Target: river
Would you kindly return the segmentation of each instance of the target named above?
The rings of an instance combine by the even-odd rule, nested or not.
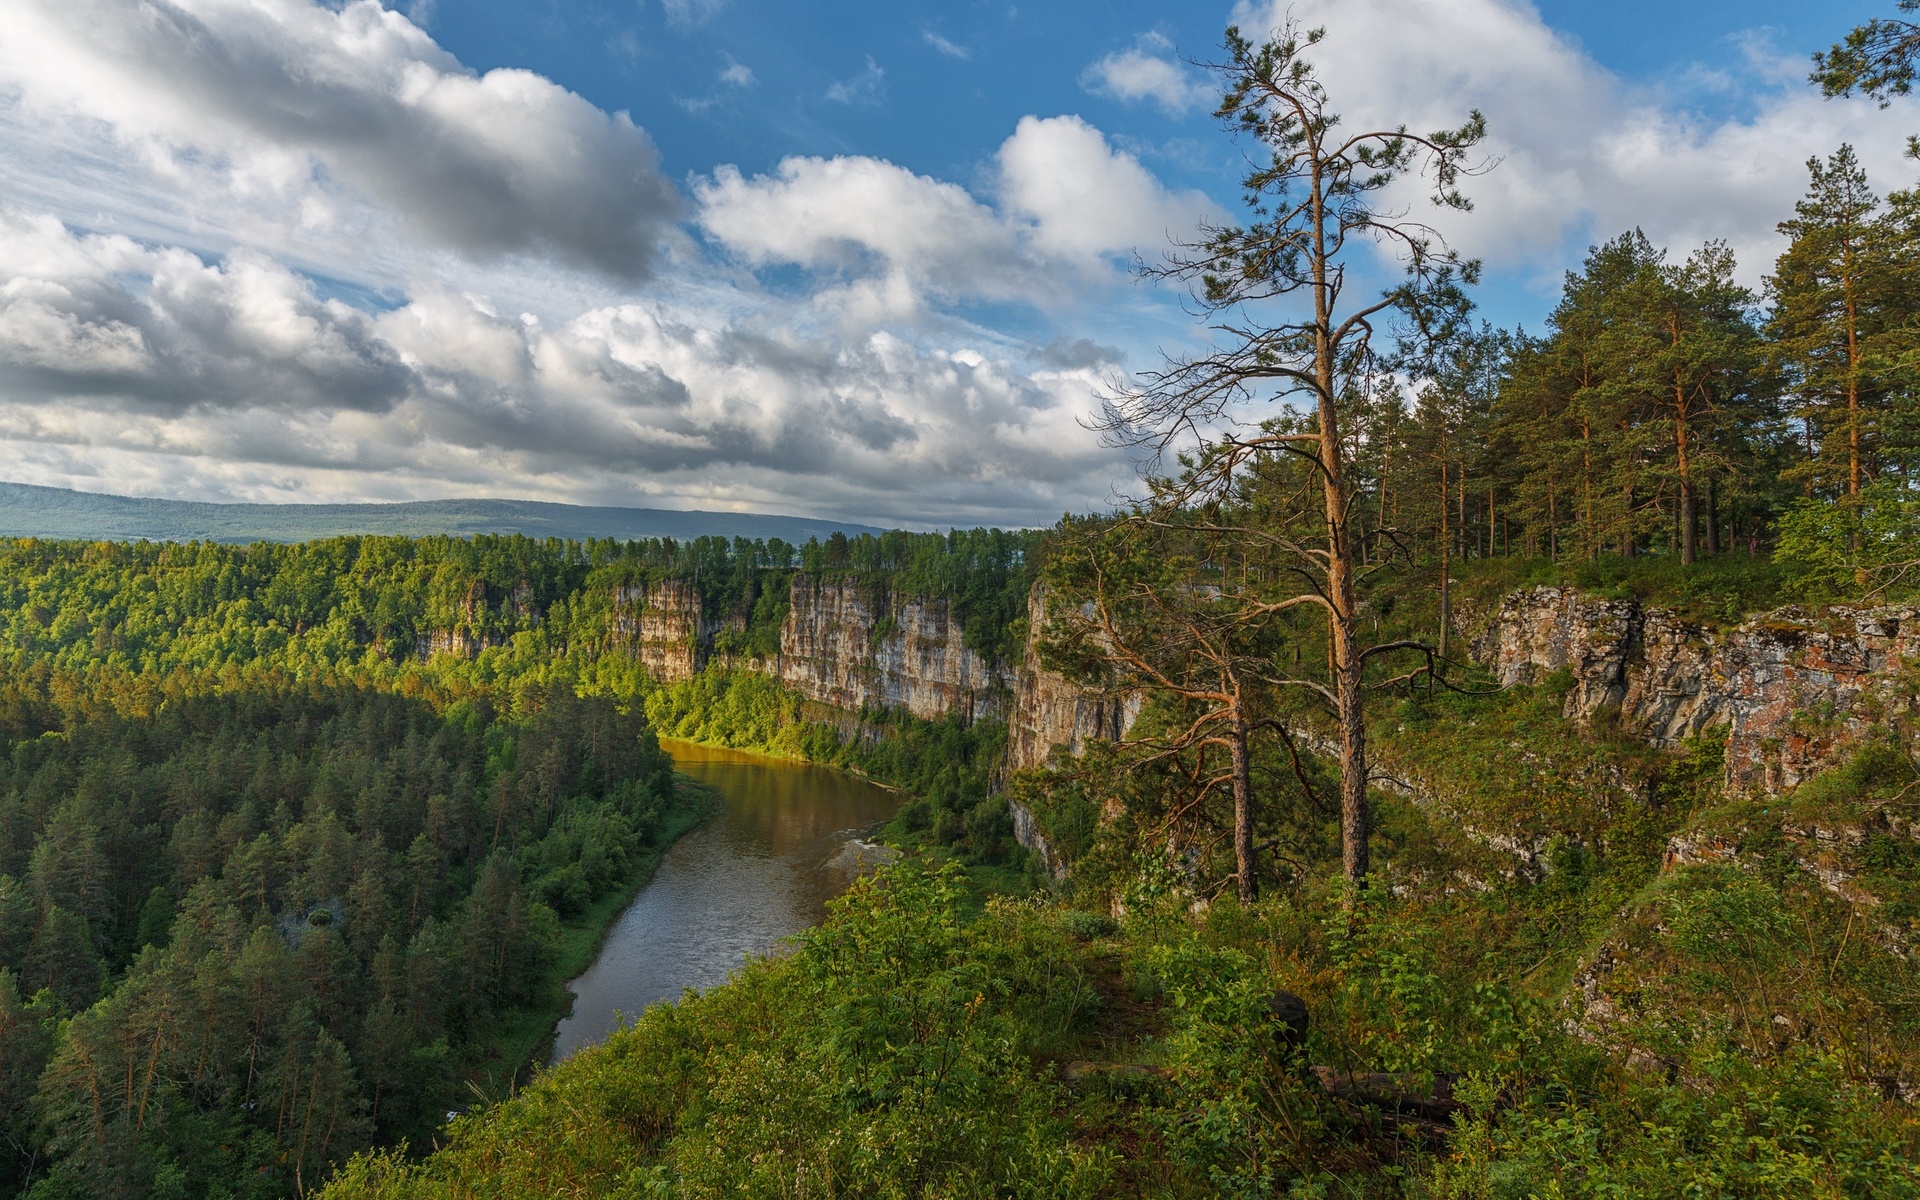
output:
[[[661,742],[680,772],[716,790],[724,801],[719,812],[671,846],[654,876],[612,927],[594,964],[569,986],[576,996],[572,1011],[556,1028],[553,1062],[604,1039],[625,1017],[630,1020],[655,1001],[677,999],[686,988],[704,989],[724,981],[746,956],[769,953],[783,939],[822,920],[826,902],[844,891],[869,855],[859,840],[894,814],[901,797],[857,776],[798,763],[663,738]]]

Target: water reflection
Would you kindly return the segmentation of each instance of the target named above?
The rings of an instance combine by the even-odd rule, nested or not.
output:
[[[870,857],[857,840],[892,815],[901,798],[863,779],[819,768],[662,738],[679,771],[717,790],[725,800],[722,811],[671,847],[653,879],[615,923],[596,962],[570,986],[576,997],[572,1012],[555,1030],[554,1062],[602,1039],[616,1026],[616,1012],[634,1017],[653,1001],[677,998],[685,988],[705,988],[724,981],[745,955],[772,951],[780,940],[821,920],[826,902],[843,891]]]

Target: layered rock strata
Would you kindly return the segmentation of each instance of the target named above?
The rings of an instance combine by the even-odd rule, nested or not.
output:
[[[1056,747],[1078,756],[1091,741],[1117,740],[1124,736],[1139,713],[1145,694],[1138,692],[1104,692],[1088,689],[1043,666],[1038,647],[1048,618],[1045,593],[1037,588],[1029,599],[1028,634],[1014,682],[1015,696],[1009,720],[1009,770],[1019,770],[1044,764]]]
[[[1078,756],[1093,741],[1114,741],[1126,736],[1146,697],[1139,691],[1109,693],[1088,689],[1043,666],[1038,645],[1048,618],[1046,593],[1037,587],[1029,598],[1028,634],[1015,680],[1015,695],[1009,719],[1008,770],[1021,770],[1044,764],[1056,749]],[[1016,842],[1034,852],[1046,870],[1056,878],[1064,878],[1068,866],[1054,852],[1031,811],[1016,801],[1009,801]]]
[[[704,605],[697,589],[680,580],[666,580],[651,585],[639,584],[616,588],[610,625],[612,637],[632,650],[650,674],[659,680],[672,681],[691,677],[704,666],[714,631],[703,617]]]
[[[965,647],[962,628],[946,600],[915,597],[872,598],[855,585],[822,581],[803,575],[793,579],[789,615],[781,630],[779,655],[771,662],[741,664],[773,674],[784,686],[809,699],[853,711],[871,708],[900,708],[926,720],[960,712],[968,721],[1008,717],[1008,701],[1014,690],[1013,673]]]
[[[1014,671],[989,661],[964,644],[963,630],[946,600],[901,596],[872,597],[857,585],[819,580],[801,574],[792,580],[788,616],[780,629],[778,653],[769,658],[725,658],[724,664],[768,674],[804,698],[850,712],[880,708],[901,709],[928,720],[959,711],[969,720],[1006,719],[1015,688]],[[651,675],[667,683],[690,678],[714,659],[716,634],[742,623],[707,620],[700,593],[689,583],[671,580],[659,584],[622,587],[615,593],[612,632],[618,642],[634,650]]]
[[[1623,731],[1665,748],[1717,725],[1727,728],[1727,785],[1740,790],[1782,791],[1809,777],[1906,699],[1899,678],[1902,666],[1920,655],[1920,608],[1832,609],[1818,615],[1790,606],[1724,630],[1630,600],[1596,598],[1563,588],[1538,588],[1508,596],[1475,642],[1476,656],[1506,685],[1538,681],[1563,668],[1573,677],[1564,712],[1583,723],[1611,713]]]

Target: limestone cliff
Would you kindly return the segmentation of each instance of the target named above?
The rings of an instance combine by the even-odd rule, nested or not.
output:
[[[1048,619],[1045,589],[1035,588],[1029,597],[1028,634],[1015,680],[1015,697],[1009,717],[1008,770],[1020,770],[1044,764],[1057,747],[1078,756],[1092,740],[1116,740],[1124,736],[1139,713],[1145,694],[1138,692],[1105,693],[1088,689],[1043,666],[1038,646]],[[1067,867],[1055,854],[1033,813],[1017,802],[1010,802],[1016,842],[1035,853],[1046,870],[1057,878],[1064,877]]]
[[[772,673],[782,684],[806,698],[850,711],[882,707],[903,709],[921,718],[934,719],[959,711],[970,720],[1007,717],[1014,673],[992,663],[964,645],[963,631],[946,600],[903,596],[871,597],[857,585],[796,575],[792,583],[789,613],[780,633],[780,651],[775,661],[743,664]]]
[[[906,596],[872,597],[855,584],[797,575],[792,581],[787,618],[780,628],[778,653],[767,659],[718,655],[721,664],[766,673],[806,699],[854,713],[864,708],[897,708],[929,720],[960,711],[970,720],[1006,718],[1015,687],[1013,670],[993,664],[964,644],[963,630],[945,600]],[[689,678],[716,659],[716,635],[745,628],[742,618],[708,619],[700,592],[686,581],[669,580],[654,584],[622,587],[615,593],[611,632],[615,643],[633,650],[653,677],[667,683]]]
[[[1627,733],[1668,748],[1713,726],[1726,728],[1728,784],[1741,790],[1782,790],[1811,775],[1907,695],[1899,681],[1901,664],[1920,656],[1920,608],[1831,609],[1819,614],[1787,607],[1727,629],[1687,620],[1672,610],[1544,586],[1509,594],[1490,615],[1474,644],[1476,656],[1506,685],[1536,681],[1564,667],[1572,676],[1565,714],[1582,722],[1609,713]],[[1122,737],[1140,710],[1141,695],[1093,692],[1042,666],[1037,645],[1048,615],[1042,591],[1030,598],[1027,642],[1019,663],[992,663],[965,645],[961,626],[945,600],[870,593],[859,584],[795,575],[776,655],[729,664],[767,673],[802,697],[849,713],[891,707],[931,720],[959,711],[969,720],[1005,719],[1009,726],[1009,769],[1041,765],[1056,746],[1078,754],[1090,741]],[[669,682],[691,677],[713,658],[716,635],[741,623],[710,620],[699,590],[685,580],[621,586],[613,597],[610,637],[633,651],[653,677]],[[417,653],[471,656],[503,639],[473,600],[458,627],[423,633]],[[500,599],[500,615],[523,627],[541,620],[525,586]]]
[[[419,631],[413,650],[423,661],[443,654],[472,659],[485,650],[505,644],[514,632],[539,626],[544,616],[535,602],[532,585],[523,581],[501,597],[496,605],[489,605],[487,588],[479,582],[473,583],[457,606],[458,620],[449,626],[429,628]]]
[[[1727,783],[1735,789],[1777,791],[1803,781],[1869,728],[1887,706],[1906,703],[1899,679],[1901,665],[1920,654],[1920,608],[1830,609],[1818,614],[1790,606],[1720,630],[1629,599],[1602,599],[1561,588],[1538,588],[1508,596],[1475,642],[1476,656],[1506,685],[1534,681],[1565,667],[1573,678],[1564,709],[1569,718],[1587,722],[1605,711],[1616,714],[1622,730],[1667,748],[1714,725],[1727,728]]]
[[[448,654],[470,659],[476,656],[483,650],[498,644],[497,640],[483,633],[475,633],[470,626],[463,625],[449,630],[428,630],[418,643],[418,654],[423,659],[428,659],[441,655]]]
[[[1029,599],[1028,637],[1014,683],[1015,695],[1009,719],[1009,770],[1019,770],[1043,764],[1055,747],[1062,747],[1077,756],[1090,741],[1122,738],[1138,714],[1145,696],[1137,692],[1110,694],[1085,689],[1041,664],[1038,645],[1048,617],[1045,594],[1038,588]]]
[[[667,580],[651,585],[633,585],[616,588],[610,632],[616,643],[631,649],[654,678],[667,682],[689,678],[704,666],[714,631],[704,619],[702,597],[692,585],[680,580]]]
[[[804,574],[793,577],[778,653],[768,658],[721,658],[726,665],[767,673],[800,696],[849,714],[872,708],[896,708],[930,720],[959,711],[969,720],[1005,719],[1010,727],[1009,769],[1042,764],[1057,745],[1077,755],[1089,741],[1121,737],[1140,711],[1139,694],[1105,695],[1087,691],[1040,664],[1036,637],[1045,622],[1045,601],[1038,593],[1030,602],[1029,636],[1019,664],[993,664],[964,644],[963,630],[946,600],[896,595],[873,595],[855,583],[819,579]],[[615,596],[612,632],[617,642],[633,649],[652,676],[668,683],[691,677],[714,659],[717,625],[705,618],[701,594],[684,581],[622,587]],[[1030,815],[1016,808],[1014,818],[1019,841],[1046,852]]]

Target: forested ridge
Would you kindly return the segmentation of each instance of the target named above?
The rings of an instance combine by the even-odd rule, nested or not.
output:
[[[618,648],[612,621],[621,587],[675,580],[696,588],[710,618],[739,617],[746,627],[735,639],[739,650],[772,653],[795,572],[858,583],[880,597],[891,593],[946,599],[983,653],[1006,653],[1009,625],[1024,618],[1029,562],[1042,537],[1034,533],[971,530],[942,535],[899,532],[805,543],[712,538],[586,543],[490,535],[473,538],[344,537],[299,544],[0,542],[0,611],[6,615],[3,652],[18,666],[42,662],[76,671],[187,672],[268,666],[299,672],[345,670],[390,679],[409,674],[484,683],[527,673],[569,674],[586,690],[618,686],[591,682],[596,661]],[[426,661],[434,633],[458,633],[484,652],[470,668]]]
[[[984,646],[1002,645],[1025,595],[1032,536],[981,531],[790,544],[715,539],[585,544],[515,538],[340,538],[297,545],[0,542],[0,742],[0,1133],[6,1137],[0,1189],[38,1196],[288,1195],[313,1186],[341,1158],[368,1145],[429,1144],[449,1111],[506,1092],[563,1007],[561,967],[699,810],[699,799],[677,793],[647,714],[718,744],[748,744],[865,769],[952,805],[983,803],[1005,726],[969,730],[890,716],[899,736],[843,746],[831,726],[800,720],[778,687],[750,702],[751,719],[704,695],[720,676],[668,688],[648,677],[613,621],[620,589],[679,581],[697,589],[712,620],[733,617],[734,653],[772,652],[794,574],[853,582],[878,601],[893,593],[945,598]],[[1012,846],[1003,801],[976,857],[1004,861]],[[451,633],[471,652],[433,653]]]
[[[1659,554],[1684,565],[1724,554],[1781,559],[1800,573],[1801,593],[1819,599],[1876,592],[1904,583],[1920,523],[1912,490],[1920,447],[1920,201],[1912,190],[1876,195],[1850,146],[1808,163],[1809,191],[1779,228],[1789,242],[1756,291],[1737,282],[1740,266],[1723,242],[1676,249],[1657,246],[1636,229],[1591,248],[1539,331],[1475,325],[1468,307],[1409,323],[1355,371],[1344,426],[1353,444],[1356,540],[1367,541],[1375,530],[1417,535],[1423,558],[1510,557],[1581,562]]]
[[[627,887],[685,809],[643,719],[561,687],[523,691],[501,712],[484,696],[444,706],[347,682],[266,678],[202,693],[133,685],[116,693],[44,673],[11,680],[6,690],[7,757],[0,767],[0,1093],[5,1095],[6,1187],[51,1196],[286,1195],[359,1146],[430,1136],[448,1108],[469,1104],[476,1082],[502,1088],[520,1067],[510,1048],[522,1013],[551,1022],[562,981],[553,977],[566,918]]]
[[[1135,503],[1057,526],[1034,570],[1048,604],[1033,641],[1050,676],[1136,714],[1124,732],[1005,781],[1048,853],[1032,894],[978,898],[937,854],[913,858],[860,884],[796,950],[584,1052],[510,1102],[456,1121],[434,1156],[361,1156],[329,1185],[329,1196],[687,1195],[1416,1197],[1420,1198],[1920,1196],[1920,850],[1914,806],[1920,747],[1912,666],[1874,665],[1857,704],[1797,713],[1786,737],[1833,740],[1824,771],[1780,791],[1729,787],[1726,726],[1703,725],[1659,747],[1634,737],[1611,708],[1571,721],[1572,668],[1501,688],[1465,651],[1507,589],[1534,583],[1638,596],[1674,607],[1676,638],[1707,637],[1795,600],[1810,607],[1778,619],[1782,640],[1823,638],[1819,607],[1910,600],[1920,525],[1912,484],[1920,401],[1920,210],[1909,192],[1875,196],[1846,146],[1814,161],[1776,263],[1739,265],[1723,243],[1664,249],[1633,229],[1590,249],[1542,327],[1496,331],[1474,312],[1479,265],[1450,248],[1407,198],[1470,209],[1488,128],[1478,112],[1436,129],[1343,123],[1342,81],[1318,70],[1320,30],[1289,22],[1258,37],[1230,28],[1212,70],[1222,119],[1247,152],[1242,219],[1200,227],[1138,273],[1184,290],[1209,336],[1110,387],[1096,424],[1149,467]],[[1876,20],[1814,64],[1823,88],[1905,93],[1920,55],[1920,26]],[[744,729],[769,707],[718,686],[677,715],[695,725],[732,707]],[[1385,258],[1404,273],[1377,292],[1356,284]],[[1882,638],[1908,618],[1898,606],[1873,618]]]
[[[1537,331],[1489,329],[1471,303],[1479,270],[1401,203],[1413,185],[1443,209],[1469,209],[1487,123],[1475,112],[1440,130],[1348,130],[1313,59],[1323,31],[1287,25],[1261,40],[1226,32],[1218,114],[1249,149],[1245,221],[1201,229],[1141,274],[1184,289],[1214,335],[1203,347],[1112,385],[1097,424],[1149,466],[1138,502],[1034,533],[895,534],[807,543],[341,539],[294,547],[0,545],[8,764],[0,773],[0,1048],[14,1186],[32,1194],[289,1194],[320,1184],[328,1197],[706,1196],[1769,1197],[1920,1198],[1920,683],[1911,664],[1876,664],[1856,706],[1797,713],[1787,735],[1832,743],[1820,772],[1778,791],[1729,786],[1726,726],[1704,725],[1658,747],[1632,736],[1609,707],[1570,721],[1571,668],[1504,688],[1463,649],[1505,591],[1535,582],[1659,599],[1705,630],[1804,603],[1787,635],[1813,641],[1821,606],[1910,601],[1920,590],[1920,200],[1873,191],[1848,147],[1819,158],[1759,289],[1722,244],[1666,249],[1631,230],[1592,248]],[[860,882],[788,954],[745,964],[732,982],[640,1018],[504,1099],[450,1093],[540,1000],[566,920],[619,891],[679,817],[653,730],[862,769],[915,792],[890,831],[906,859]],[[649,678],[615,633],[621,588],[691,583],[733,663],[773,654],[798,576],[949,601],[973,651],[1007,663],[1029,635],[1057,698],[1125,713],[1125,730],[1008,776],[999,723],[822,712],[760,673],[721,666],[669,684]],[[1815,62],[1827,90],[1909,88],[1920,26],[1877,21]],[[1384,292],[1360,294],[1365,246],[1405,270]],[[1014,802],[1045,859],[1014,844]]]

